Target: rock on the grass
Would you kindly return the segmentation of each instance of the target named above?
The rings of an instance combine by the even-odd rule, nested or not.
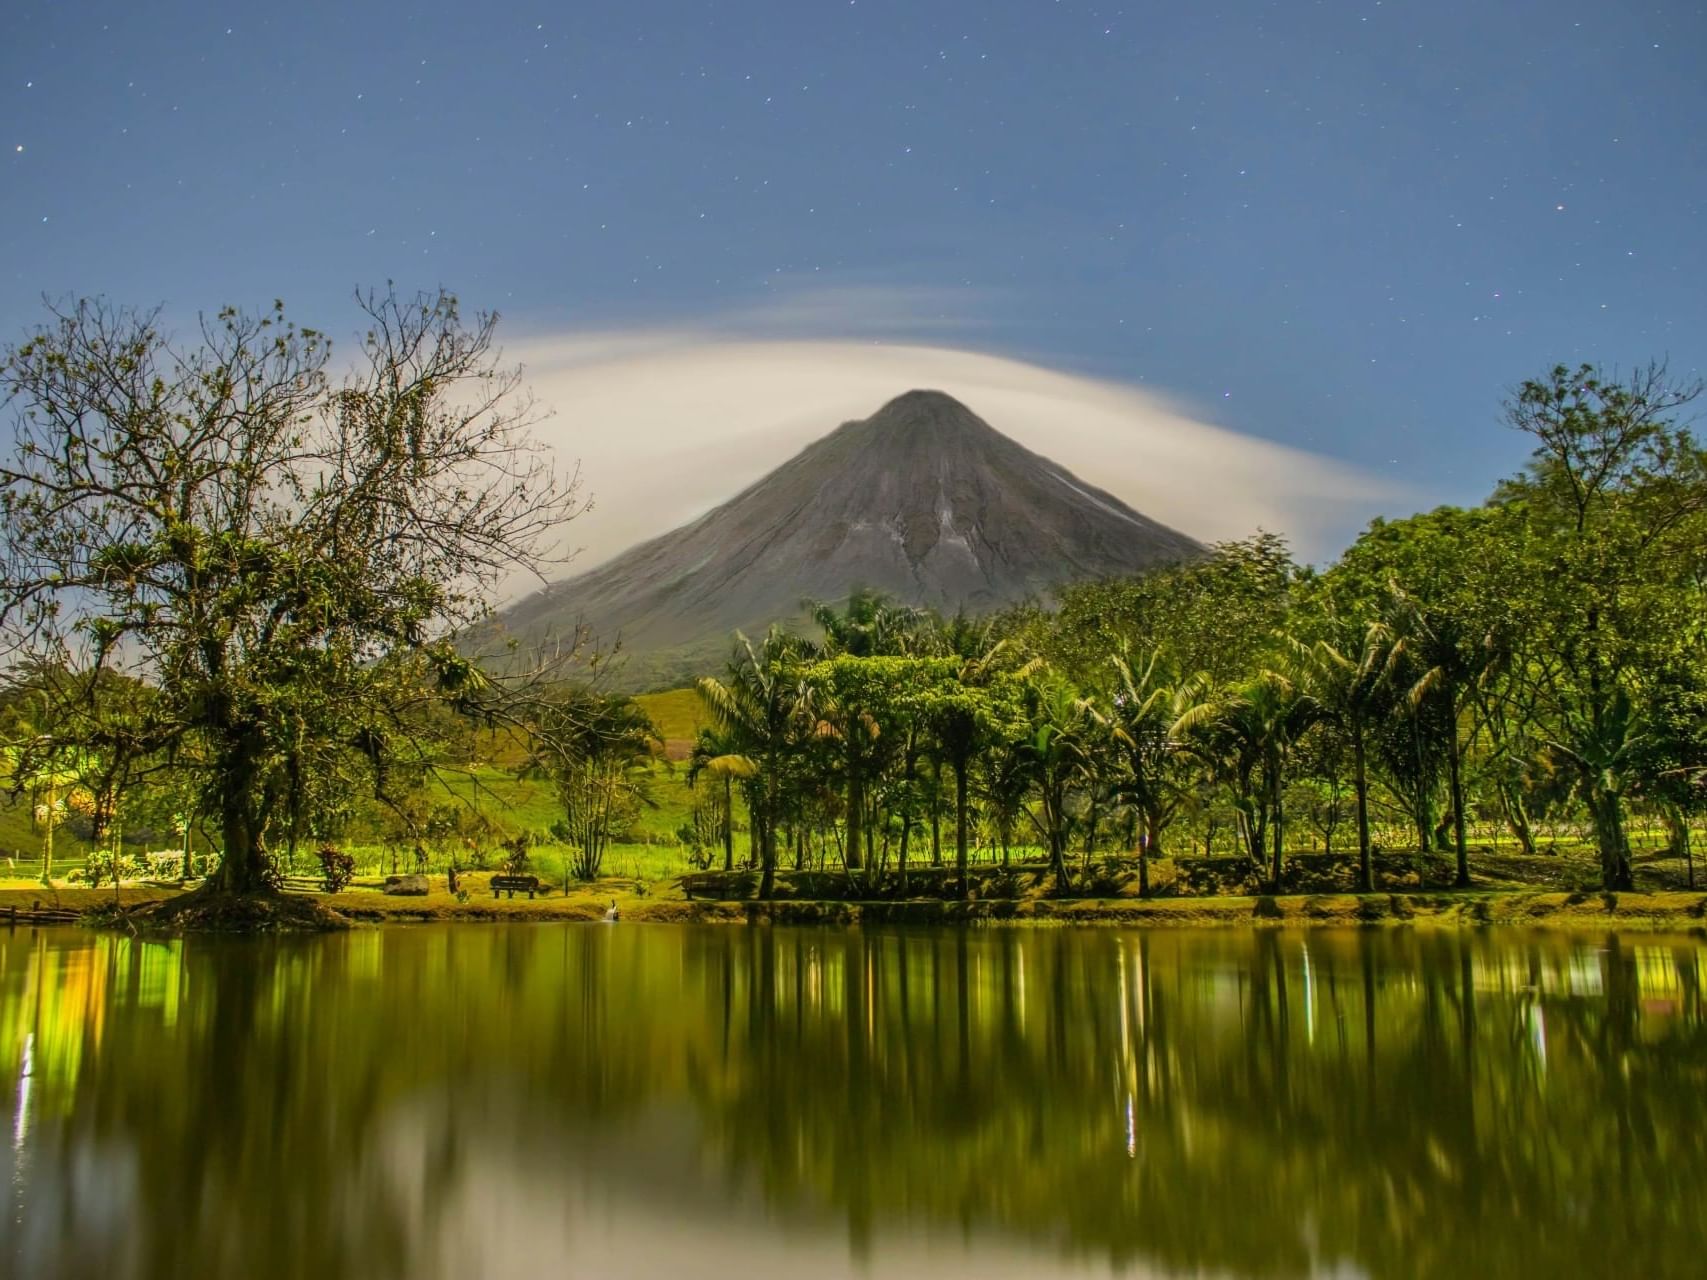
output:
[[[427,876],[416,874],[409,875],[391,876],[386,879],[383,889],[384,894],[398,896],[426,896],[429,891]]]

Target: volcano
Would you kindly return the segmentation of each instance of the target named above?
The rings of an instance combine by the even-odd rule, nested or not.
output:
[[[697,519],[518,602],[499,615],[500,630],[529,650],[585,624],[602,649],[618,641],[627,658],[619,684],[642,688],[716,670],[728,653],[732,630],[761,633],[769,624],[803,619],[803,599],[843,601],[854,588],[871,588],[902,602],[943,612],[985,612],[1083,580],[1130,575],[1202,554],[1201,543],[1144,515],[1000,433],[960,402],[939,391],[913,390],[892,400],[867,419],[845,423],[726,502]]]

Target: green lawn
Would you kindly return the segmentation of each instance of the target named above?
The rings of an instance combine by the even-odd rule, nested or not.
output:
[[[699,730],[709,724],[702,699],[693,688],[683,688],[664,692],[638,695],[635,700],[651,719],[661,736],[668,741],[690,742],[697,737]]]

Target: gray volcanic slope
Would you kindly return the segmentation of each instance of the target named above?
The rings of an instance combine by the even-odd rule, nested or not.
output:
[[[585,623],[604,645],[619,637],[641,684],[724,656],[732,629],[759,631],[772,622],[799,618],[803,597],[840,601],[857,586],[947,613],[993,609],[1074,581],[1133,573],[1202,553],[1202,544],[1143,515],[999,433],[955,399],[936,391],[911,391],[889,402],[869,419],[846,423],[717,508],[688,524],[516,603],[499,617],[503,631],[528,647]]]

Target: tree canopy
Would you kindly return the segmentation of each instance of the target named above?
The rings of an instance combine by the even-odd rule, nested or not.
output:
[[[305,779],[356,766],[375,784],[417,745],[411,722],[437,698],[473,707],[493,692],[494,680],[456,652],[454,633],[482,616],[501,576],[545,565],[562,524],[580,509],[574,478],[562,476],[527,434],[534,412],[494,347],[495,316],[465,320],[452,296],[375,293],[359,298],[366,329],[344,374],[335,373],[326,336],[288,320],[281,304],[260,316],[230,309],[204,321],[193,342],[173,338],[158,315],[86,300],[64,309],[0,361],[0,388],[13,413],[14,447],[0,469],[0,517],[6,536],[0,571],[0,627],[16,661],[56,708],[54,729],[24,754],[81,745],[115,762],[192,772],[222,834],[221,888],[251,892],[267,877],[266,842],[305,801]],[[150,691],[118,714],[106,672],[123,672]]]

